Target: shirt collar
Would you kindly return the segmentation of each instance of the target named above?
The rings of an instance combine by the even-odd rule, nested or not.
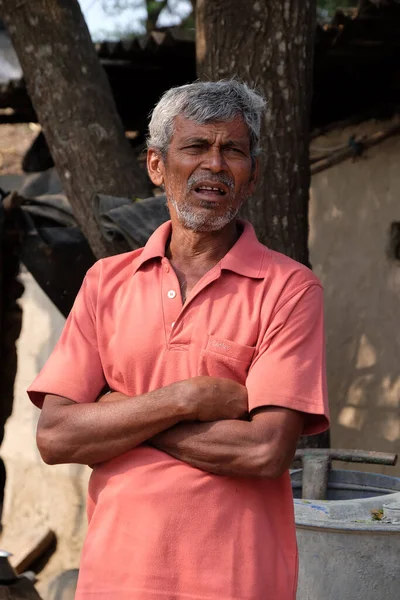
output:
[[[227,254],[223,257],[220,263],[222,270],[229,270],[244,276],[263,279],[265,275],[265,266],[268,253],[268,249],[258,241],[253,227],[249,222],[239,219],[238,222],[243,229],[242,233],[237,241]]]
[[[165,257],[165,251],[168,240],[171,234],[171,221],[168,220],[156,229],[153,234],[149,238],[140,255],[136,258],[134,266],[134,274],[145,262],[158,257],[162,258]]]
[[[244,228],[238,240],[226,255],[221,259],[220,264],[221,270],[229,270],[251,278],[265,278],[264,268],[269,250],[259,242],[252,226],[248,221],[238,220],[239,225]],[[134,266],[134,273],[146,262],[152,259],[165,257],[165,252],[166,246],[171,234],[171,221],[169,220],[161,225],[150,237],[143,249],[140,255],[136,258]]]

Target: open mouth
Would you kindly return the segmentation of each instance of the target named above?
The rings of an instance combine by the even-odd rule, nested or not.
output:
[[[220,185],[208,185],[202,184],[194,188],[194,191],[204,197],[213,198],[218,198],[226,195],[227,191],[224,186]]]

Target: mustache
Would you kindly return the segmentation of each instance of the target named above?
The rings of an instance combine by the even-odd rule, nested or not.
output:
[[[187,184],[188,189],[191,190],[198,186],[202,182],[205,180],[216,185],[221,184],[225,185],[232,193],[234,190],[234,183],[231,178],[227,175],[223,174],[217,175],[211,175],[208,173],[203,174],[199,173],[193,175],[189,177]]]

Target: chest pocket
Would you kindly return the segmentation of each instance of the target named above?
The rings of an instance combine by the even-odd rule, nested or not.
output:
[[[206,346],[201,352],[199,364],[199,375],[205,375],[213,377],[228,378],[236,381],[239,383],[244,384],[255,351],[254,347],[239,344],[233,341],[209,335],[207,341]]]

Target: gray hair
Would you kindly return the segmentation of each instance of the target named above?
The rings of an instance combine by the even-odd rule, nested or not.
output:
[[[242,117],[249,130],[251,158],[253,162],[260,151],[259,144],[262,113],[266,106],[266,101],[260,94],[250,88],[244,83],[234,80],[222,80],[214,82],[210,81],[193,83],[169,89],[162,97],[153,110],[149,126],[148,146],[159,150],[164,159],[173,134],[174,120],[178,115],[194,121],[199,124],[204,124],[215,121],[230,121],[238,116]]]

